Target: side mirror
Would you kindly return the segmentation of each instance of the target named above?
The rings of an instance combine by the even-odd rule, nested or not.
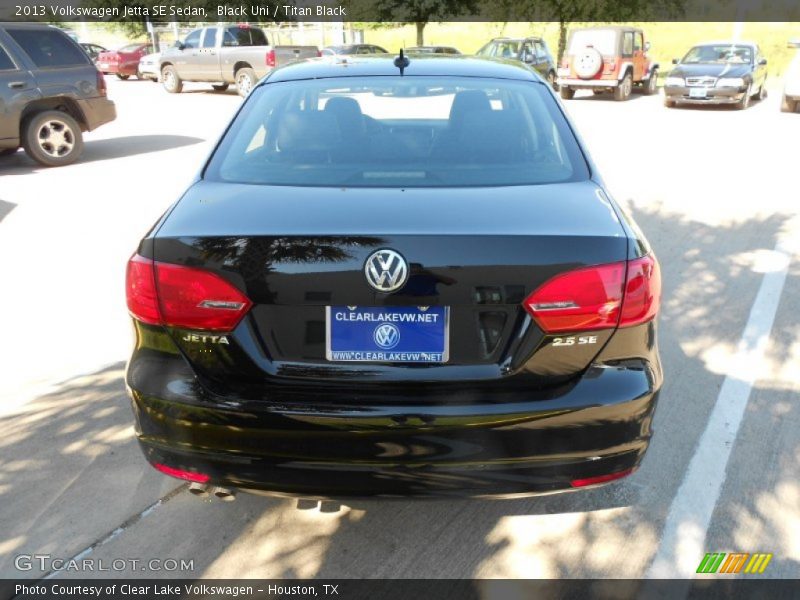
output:
[[[767,65],[767,59],[765,58],[761,58],[758,62],[758,64],[762,66]]]
[[[646,43],[645,41],[644,48],[645,52],[649,51],[651,47],[651,45],[649,41],[647,41]]]
[[[677,58],[673,58],[672,60],[672,64],[679,64],[680,60]]]

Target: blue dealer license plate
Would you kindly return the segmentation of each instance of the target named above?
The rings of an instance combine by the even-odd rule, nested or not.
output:
[[[443,363],[448,361],[449,340],[448,329],[449,307],[361,307],[331,306],[326,308],[326,358],[331,361],[401,363]]]

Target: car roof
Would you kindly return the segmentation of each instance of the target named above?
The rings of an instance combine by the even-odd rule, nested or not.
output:
[[[510,41],[539,40],[540,41],[544,39],[540,36],[526,36],[524,37],[502,37],[492,38],[489,42]]]
[[[415,55],[404,70],[404,75],[439,76],[454,76],[511,79],[526,81],[542,81],[541,77],[528,67],[516,61],[460,55]],[[390,76],[399,74],[399,69],[394,65],[395,55],[356,55],[345,57],[329,57],[315,58],[289,64],[274,70],[262,81],[269,83],[307,79],[362,76]]]
[[[714,45],[725,45],[748,46],[755,47],[759,44],[753,41],[743,40],[735,41],[737,40],[713,40],[709,41],[705,41],[697,43],[692,45],[692,47]]]
[[[621,25],[606,25],[602,26],[588,27],[575,28],[570,31],[597,31],[612,30],[618,32],[630,31],[639,32],[643,32],[643,29],[638,27]]]

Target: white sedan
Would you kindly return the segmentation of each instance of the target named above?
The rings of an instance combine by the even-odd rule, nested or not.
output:
[[[784,87],[780,111],[794,113],[800,101],[800,50],[797,50],[786,72],[784,82]],[[794,39],[789,42],[789,47],[796,48],[800,48],[800,40]]]
[[[159,81],[160,74],[159,67],[159,62],[161,53],[153,53],[144,56],[140,59],[138,67],[138,75],[140,79],[142,78],[149,79],[155,82]]]

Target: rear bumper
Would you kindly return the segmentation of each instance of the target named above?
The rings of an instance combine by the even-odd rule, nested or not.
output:
[[[739,103],[747,92],[746,88],[741,89],[735,88],[706,88],[706,97],[700,98],[690,96],[690,90],[695,88],[670,86],[664,88],[665,97],[669,100],[677,103],[692,104],[734,104]]]
[[[136,419],[136,433],[148,462],[209,475],[212,484],[306,497],[391,496],[494,496],[549,493],[573,490],[573,481],[635,469],[642,459],[652,434],[652,422],[660,385],[660,369],[652,370],[647,362],[622,367],[592,366],[579,380],[554,391],[520,389],[449,395],[440,391],[428,397],[418,390],[399,400],[394,388],[391,402],[376,395],[370,399],[358,390],[322,397],[310,390],[306,397],[295,388],[289,396],[277,393],[261,401],[213,397],[188,371],[164,369],[163,361],[135,355],[128,367],[127,382]]]
[[[564,78],[560,78],[556,79],[559,86],[566,86],[572,88],[616,88],[619,84],[619,80],[615,79],[592,79],[586,80],[582,79]]]
[[[82,111],[86,121],[88,131],[91,131],[102,125],[115,120],[117,115],[116,110],[115,103],[107,98],[103,97],[96,97],[98,98],[82,99],[77,101]]]

